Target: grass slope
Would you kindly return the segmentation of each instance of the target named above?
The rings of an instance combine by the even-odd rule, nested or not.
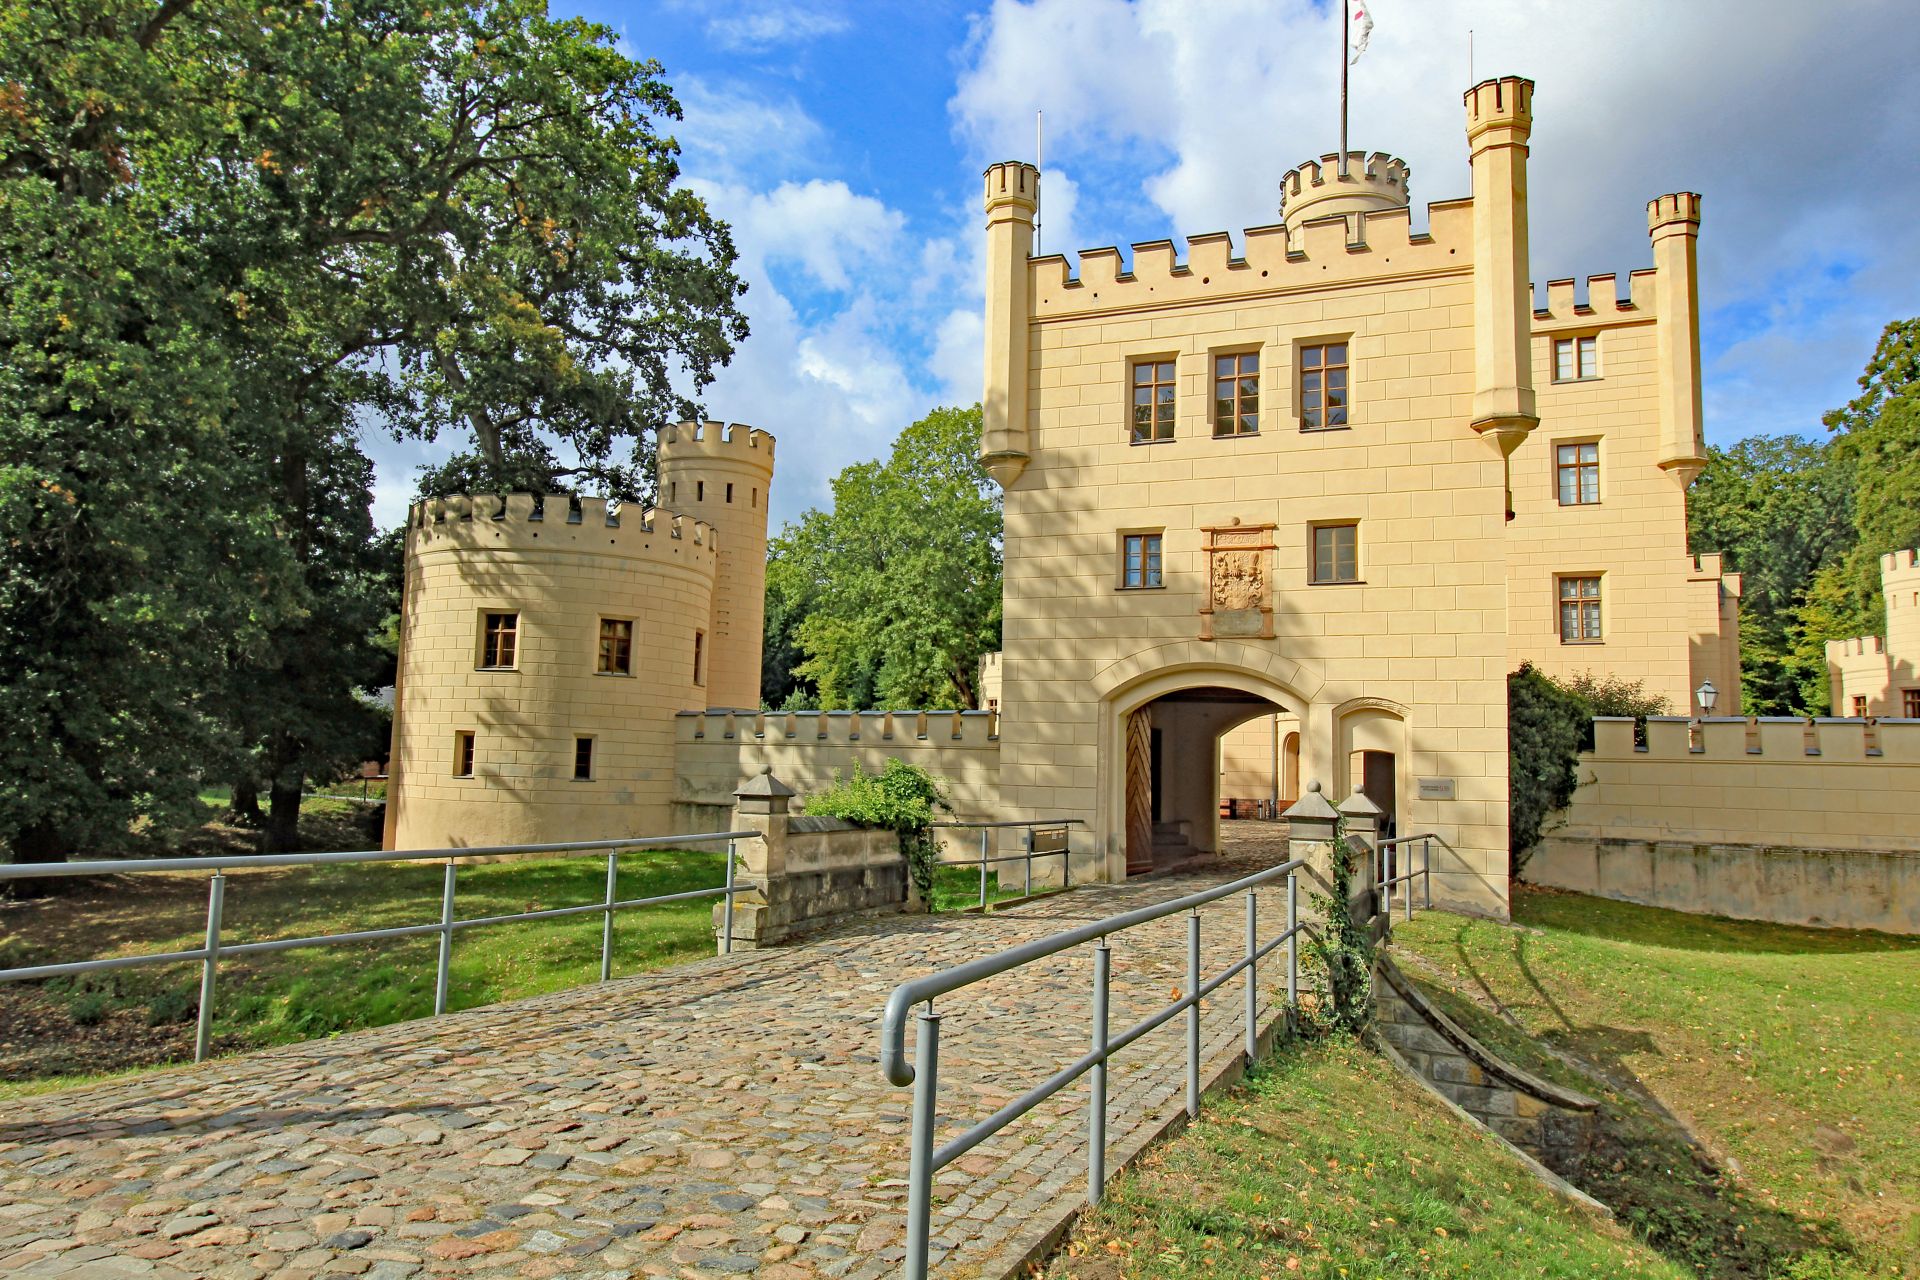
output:
[[[1329,1040],[1285,1048],[1245,1082],[1208,1106],[1196,1124],[1111,1183],[1103,1207],[1086,1217],[1043,1271],[1052,1280],[1266,1280],[1270,1278],[1505,1277],[1645,1276],[1665,1280],[1690,1275],[1600,1216],[1549,1191],[1493,1139],[1461,1123],[1377,1056],[1348,1040]]]
[[[1613,1158],[1597,1164],[1585,1185],[1663,1248],[1708,1275],[1920,1276],[1920,939],[1709,918],[1563,893],[1532,890],[1515,894],[1513,926],[1430,913],[1396,929],[1396,942],[1444,1008],[1522,1064],[1607,1098]],[[1600,1081],[1542,1053],[1516,1027],[1589,1066]]]

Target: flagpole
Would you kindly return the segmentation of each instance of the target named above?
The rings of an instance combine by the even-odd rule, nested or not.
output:
[[[1340,129],[1339,152],[1337,172],[1341,179],[1348,177],[1348,91],[1350,24],[1351,0],[1340,0],[1342,15],[1342,39],[1340,49],[1341,75],[1340,106]]]

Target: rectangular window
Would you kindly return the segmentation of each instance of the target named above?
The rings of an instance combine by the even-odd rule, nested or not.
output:
[[[1123,534],[1121,584],[1123,588],[1149,588],[1162,586],[1162,535],[1158,533]]]
[[[1597,378],[1597,336],[1555,339],[1554,344],[1554,381],[1558,382]]]
[[[576,742],[573,773],[574,780],[591,780],[592,774],[594,739],[590,737],[577,737]]]
[[[1599,576],[1563,577],[1558,579],[1559,623],[1561,643],[1597,642],[1603,638]]]
[[[476,734],[470,731],[461,731],[456,734],[454,757],[454,777],[470,777],[474,776]]]
[[[633,623],[629,620],[601,619],[600,624],[597,661],[597,671],[601,673],[620,674],[631,674],[631,656]]]
[[[693,659],[693,681],[696,686],[705,685],[704,652],[705,632],[697,629],[694,634]]]
[[[1353,583],[1359,581],[1357,550],[1357,524],[1315,525],[1312,530],[1312,582],[1316,584]]]
[[[481,668],[509,669],[516,666],[518,613],[485,613],[483,620]]]
[[[1560,506],[1599,504],[1599,468],[1597,443],[1558,444],[1556,458],[1558,497]]]
[[[1214,398],[1214,436],[1221,437],[1258,433],[1258,353],[1233,354],[1215,357]]]
[[[1854,695],[1851,700],[1852,704],[1852,716],[1856,718],[1864,718],[1867,713],[1868,698],[1863,695]]]
[[[1301,348],[1300,398],[1302,430],[1316,430],[1347,427],[1349,400],[1347,343],[1341,342],[1305,346]]]
[[[1902,691],[1903,717],[1911,719],[1920,719],[1920,688],[1909,688]]]
[[[1176,398],[1173,361],[1136,362],[1132,367],[1132,414],[1131,443],[1146,443],[1173,439]]]

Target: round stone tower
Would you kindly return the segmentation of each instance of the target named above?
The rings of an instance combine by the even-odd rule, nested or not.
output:
[[[1916,684],[1915,672],[1920,670],[1920,550],[1905,549],[1882,555],[1880,562],[1883,593],[1886,610],[1886,649],[1895,668],[1895,684],[1903,686]],[[1897,697],[1886,715],[1905,715],[1905,707]]]
[[[716,529],[719,550],[710,634],[702,642],[701,685],[688,709],[759,709],[760,703],[769,492],[774,468],[774,436],[741,424],[703,423],[664,427],[659,433],[659,503]]]
[[[1301,227],[1309,220],[1339,215],[1348,218],[1348,240],[1360,240],[1359,214],[1408,208],[1410,170],[1403,160],[1378,152],[1371,155],[1356,151],[1348,153],[1345,175],[1340,172],[1338,152],[1305,162],[1283,175],[1281,212],[1290,243],[1299,241]]]

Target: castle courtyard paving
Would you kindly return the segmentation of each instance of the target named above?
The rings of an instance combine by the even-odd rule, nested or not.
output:
[[[992,915],[895,918],[842,929],[799,945],[721,958],[592,986],[0,1105],[0,1275],[90,1277],[486,1276],[860,1278],[896,1275],[901,1254],[909,1090],[888,1087],[877,1065],[879,1009],[897,982],[1032,938],[1248,873],[1286,857],[1278,827],[1240,823],[1225,856],[1201,872],[1084,889]],[[945,1170],[935,1191],[936,1275],[1001,1277],[1027,1257],[1085,1195],[1085,1086],[1072,1088]],[[941,1136],[979,1118],[1086,1050],[1092,959],[1082,950],[980,985],[942,1005]],[[1111,1082],[1110,1148],[1118,1157],[1160,1131],[1183,1105],[1183,1020],[1174,1021],[1116,1060]],[[1113,1027],[1120,1029],[1164,1004],[1185,981],[1185,925],[1177,916],[1114,939]],[[1207,1005],[1202,1032],[1208,1080],[1238,1060],[1244,988],[1236,980]],[[1236,899],[1202,912],[1206,972],[1217,972],[1243,947],[1244,917]],[[1277,928],[1285,891],[1262,891],[1262,919]],[[1263,1009],[1284,975],[1278,955],[1261,975]]]

